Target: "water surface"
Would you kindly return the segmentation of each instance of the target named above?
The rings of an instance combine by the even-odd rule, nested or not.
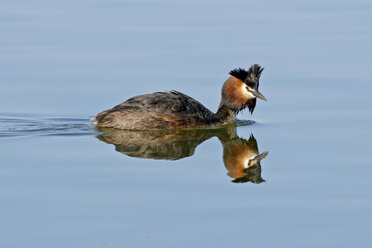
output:
[[[217,1],[62,1],[17,1],[4,2],[0,11],[0,189],[1,247],[228,247],[232,246],[287,247],[369,247],[371,243],[372,200],[371,111],[371,84],[372,4],[368,1]],[[254,120],[253,124],[232,128],[152,134],[102,132],[94,129],[90,120],[93,115],[135,95],[164,90],[179,90],[198,100],[214,112],[220,101],[220,88],[232,68],[249,66],[257,62],[265,67],[260,83],[260,90],[269,101],[259,101],[252,117],[247,110],[238,115],[241,120]],[[251,162],[253,170],[234,170],[241,160]],[[267,151],[257,164],[253,159]]]

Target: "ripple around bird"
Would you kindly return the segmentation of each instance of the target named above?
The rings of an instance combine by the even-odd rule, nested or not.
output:
[[[92,125],[89,119],[79,118],[57,118],[35,117],[28,117],[0,116],[0,138],[20,137],[29,136],[55,136],[53,135],[62,136],[90,135],[97,133],[93,130]]]
[[[87,118],[72,118],[40,117],[18,116],[0,116],[0,138],[24,137],[27,136],[70,136],[93,135],[97,134],[91,121]],[[249,120],[238,120],[234,123],[225,126],[245,126],[254,124],[256,122]]]

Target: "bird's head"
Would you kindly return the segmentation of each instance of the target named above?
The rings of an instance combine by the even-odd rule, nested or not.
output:
[[[235,69],[230,72],[231,77],[226,80],[222,89],[222,95],[225,105],[226,105],[237,111],[239,111],[247,107],[252,114],[256,104],[256,98],[267,101],[265,97],[258,91],[259,85],[259,80],[261,75],[264,68],[258,65],[259,64],[254,64],[247,70],[240,68]]]

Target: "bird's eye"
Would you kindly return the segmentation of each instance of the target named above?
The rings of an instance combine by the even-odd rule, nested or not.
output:
[[[246,85],[246,90],[249,91],[249,87],[247,86]]]

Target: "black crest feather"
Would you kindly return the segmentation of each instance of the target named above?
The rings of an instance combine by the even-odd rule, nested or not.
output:
[[[231,71],[230,72],[229,74],[239,79],[244,82],[248,80],[252,80],[256,82],[258,82],[262,72],[264,69],[264,68],[257,64],[253,64],[248,70],[241,69],[243,68],[238,68]]]
[[[258,82],[262,72],[264,69],[264,68],[257,64],[255,64],[251,66],[248,71],[248,74],[250,78],[251,79],[257,82]]]
[[[241,68],[238,68],[233,70],[228,73],[232,76],[233,76],[239,79],[244,82],[246,79],[248,75],[248,71],[245,70]]]

